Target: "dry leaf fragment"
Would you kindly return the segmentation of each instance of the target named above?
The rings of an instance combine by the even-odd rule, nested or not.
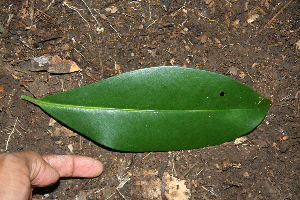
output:
[[[74,149],[72,144],[69,144],[68,147],[71,153],[73,153],[73,151]]]
[[[4,92],[5,91],[5,87],[4,86],[0,86],[0,92]]]
[[[258,14],[254,14],[250,16],[247,20],[247,21],[249,24],[253,22],[260,17],[259,16]]]
[[[233,75],[237,75],[238,71],[238,69],[234,67],[229,67],[229,73]]]
[[[99,14],[102,19],[107,19],[107,16],[103,14]]]
[[[208,38],[206,35],[202,35],[200,38],[201,43],[206,43]]]
[[[41,67],[45,65],[49,62],[49,58],[46,56],[39,56],[41,57],[32,58],[33,61],[37,62],[38,66]]]
[[[112,13],[116,13],[118,10],[118,8],[114,6],[113,6],[106,8],[105,11]]]
[[[241,136],[243,137],[240,137],[234,140],[234,144],[236,145],[241,144],[248,140],[249,139],[245,136]]]
[[[214,0],[205,0],[205,4],[209,4]]]
[[[233,20],[232,25],[236,27],[240,25],[240,20],[238,19],[234,21]]]
[[[30,71],[47,71],[50,73],[59,73],[57,74],[64,73],[70,73],[78,71],[82,71],[81,70],[75,62],[70,60],[64,60],[62,59],[58,56],[39,56],[41,57],[32,58],[31,60],[27,61],[21,65],[21,69],[26,69]]]
[[[296,49],[300,50],[300,40],[295,43],[296,47]]]
[[[235,162],[236,161],[231,161],[227,159],[225,160],[223,160],[220,164],[216,164],[216,166],[219,170],[226,171],[230,168],[232,167],[233,168],[241,168],[241,163]]]
[[[242,79],[244,79],[246,75],[244,72],[240,72],[239,77]]]
[[[55,137],[61,137],[59,136],[66,137],[73,137],[77,135],[76,133],[71,130],[64,127],[57,127],[54,131],[52,135],[50,136]]]
[[[56,122],[56,120],[52,118],[50,118],[49,123],[49,127],[52,127]]]
[[[81,70],[74,61],[67,60],[63,60],[58,56],[52,56],[50,62],[50,66],[48,70],[48,72],[53,73],[70,73],[78,71],[82,71]]]
[[[186,187],[185,182],[187,181],[183,180],[180,180],[175,177],[171,177],[168,173],[165,173],[165,177],[164,175],[163,180],[164,181],[166,186],[166,190],[165,194],[168,200],[186,200],[190,199],[191,195],[191,191]]]
[[[245,178],[249,178],[250,176],[248,172],[244,172],[243,175]]]

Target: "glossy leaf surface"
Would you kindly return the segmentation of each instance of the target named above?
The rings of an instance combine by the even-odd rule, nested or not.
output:
[[[249,87],[221,74],[198,69],[165,66],[137,70],[125,73],[81,87],[38,99],[22,95],[22,99],[26,99],[39,106],[50,115],[77,131],[103,145],[116,150],[140,152],[147,151],[165,151],[191,149],[220,144],[237,138],[253,130],[264,118],[271,104],[270,100],[263,98]]]

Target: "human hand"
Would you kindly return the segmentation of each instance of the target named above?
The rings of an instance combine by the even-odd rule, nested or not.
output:
[[[83,156],[73,155],[40,155],[32,151],[23,151],[25,152],[11,153],[6,153],[0,154],[0,200],[33,200],[32,195],[32,189],[35,187],[44,187],[57,182],[60,177],[81,177],[90,178],[95,177],[101,174],[103,170],[103,166],[102,163],[95,159]]]

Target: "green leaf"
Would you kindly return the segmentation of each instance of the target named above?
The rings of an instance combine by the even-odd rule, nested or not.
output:
[[[162,66],[163,67],[146,68],[125,73],[81,87],[42,98],[36,100],[23,94],[21,98],[36,104],[56,119],[93,140],[103,145],[116,150],[140,152],[147,151],[165,151],[191,149],[220,144],[237,138],[253,130],[264,118],[271,104],[270,100],[264,99],[257,93],[250,88],[230,78],[220,74],[204,70],[180,67]]]

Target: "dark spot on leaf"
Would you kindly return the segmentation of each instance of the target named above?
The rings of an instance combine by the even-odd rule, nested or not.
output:
[[[225,96],[225,92],[220,92],[220,96]]]

